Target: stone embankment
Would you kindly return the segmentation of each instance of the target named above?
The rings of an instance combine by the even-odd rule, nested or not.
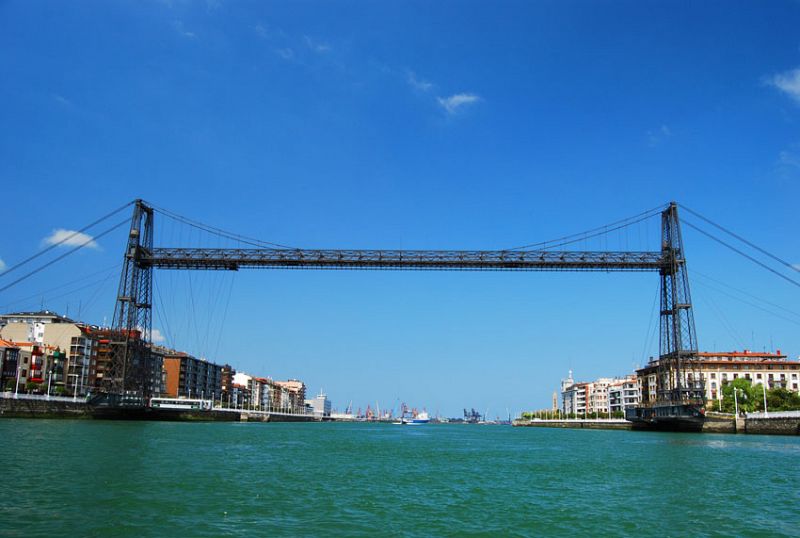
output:
[[[310,422],[319,421],[312,415],[281,412],[219,408],[204,410],[188,410],[184,411],[157,409],[147,409],[133,416],[106,415],[94,413],[84,400],[65,397],[6,393],[0,393],[0,418],[64,418],[68,419],[87,418],[132,418],[146,420],[187,421],[232,421],[255,422],[293,422],[297,421]]]
[[[517,419],[512,422],[512,426],[559,428],[594,429],[630,430],[632,426],[630,422],[622,419],[617,420],[611,419],[566,419],[562,420],[546,419],[535,419],[531,420]]]
[[[0,398],[0,417],[9,418],[90,418],[88,406],[82,399],[75,400],[68,398],[53,397],[49,399],[43,396],[39,398],[28,397],[24,398],[4,397]]]
[[[800,435],[800,412],[794,412],[758,413],[750,413],[745,417],[736,417],[727,414],[709,413],[703,425],[702,433],[733,433],[779,435]],[[553,420],[539,419],[529,420],[517,419],[513,421],[513,426],[557,428],[598,429],[632,430],[632,424],[626,420],[592,419],[584,419]]]
[[[744,421],[744,433],[753,434],[780,435],[800,435],[800,411],[788,411],[786,412],[756,413],[749,413]]]

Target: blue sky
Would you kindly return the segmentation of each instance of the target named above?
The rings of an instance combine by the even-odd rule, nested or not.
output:
[[[75,230],[137,196],[199,221],[265,240],[309,248],[507,248],[579,232],[675,200],[727,226],[791,262],[800,263],[796,222],[800,173],[800,2],[651,2],[407,2],[4,2],[0,3],[0,177],[4,219],[0,259],[8,267],[39,249],[56,230]],[[242,271],[237,274],[157,273],[163,296],[155,324],[167,343],[256,374],[304,379],[312,392],[324,388],[338,406],[395,405],[400,401],[452,415],[473,406],[494,415],[547,405],[553,389],[570,367],[580,379],[624,374],[658,350],[648,332],[658,278],[650,274],[479,273]],[[701,349],[779,348],[800,355],[798,290],[688,229],[684,230]],[[111,317],[124,238],[122,229],[0,295],[0,309],[50,308],[97,323]],[[586,248],[658,248],[656,220]],[[158,241],[202,244],[206,237],[184,235],[174,223],[160,220]],[[726,284],[772,302],[734,300]]]

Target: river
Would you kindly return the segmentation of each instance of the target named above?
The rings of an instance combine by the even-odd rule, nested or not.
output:
[[[779,437],[523,428],[503,426],[427,425],[415,427],[356,423],[181,423],[0,419],[0,445],[3,461],[0,494],[0,536],[541,536],[545,535],[672,536],[798,536],[800,532],[800,437]]]

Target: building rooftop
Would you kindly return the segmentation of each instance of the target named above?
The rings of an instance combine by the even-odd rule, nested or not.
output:
[[[21,312],[17,312],[5,314],[0,314],[0,319],[15,318],[51,318],[52,322],[75,323],[75,321],[63,315],[47,310],[40,310],[42,311]]]

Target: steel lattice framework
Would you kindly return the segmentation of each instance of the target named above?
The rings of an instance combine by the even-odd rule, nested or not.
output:
[[[242,268],[322,269],[460,270],[529,271],[639,271],[657,270],[667,265],[669,261],[662,252],[582,252],[560,251],[460,251],[416,250],[312,250],[290,249],[211,249],[157,248],[140,260],[149,267],[169,269],[198,269],[237,270]]]
[[[153,248],[153,209],[139,199],[135,204],[120,283],[113,329],[118,338],[118,352],[113,353],[110,373],[104,386],[104,392],[119,401],[119,395],[140,394],[140,401],[147,397],[143,376],[151,327],[152,305],[152,269],[235,270],[247,268],[304,269],[522,271],[585,271],[616,272],[653,271],[659,273],[661,282],[659,400],[666,402],[680,402],[698,398],[697,386],[684,383],[686,370],[692,370],[698,349],[682,240],[676,202],[670,203],[661,216],[662,243],[659,251],[621,252],[527,250],[472,251],[463,250],[318,250],[275,248],[231,249],[193,248]]]

